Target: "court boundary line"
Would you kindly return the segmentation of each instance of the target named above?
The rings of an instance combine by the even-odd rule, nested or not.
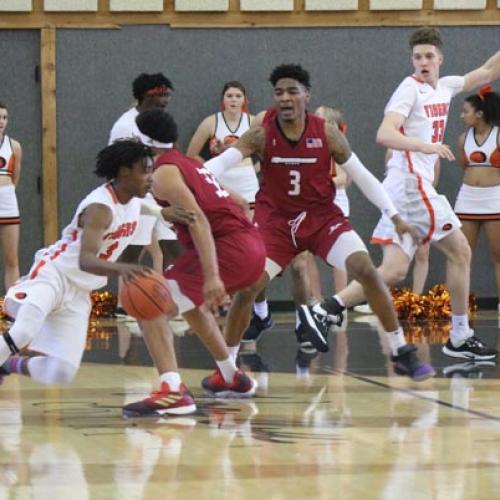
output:
[[[362,376],[349,371],[344,371],[334,370],[326,366],[324,369],[328,374],[342,373],[350,377],[363,382],[393,391],[401,392],[409,395],[415,398],[427,401],[450,409],[477,416],[483,419],[492,421],[500,425],[500,418],[490,414],[456,405],[445,401],[420,394],[416,390],[394,387],[388,384],[374,380],[368,377]]]

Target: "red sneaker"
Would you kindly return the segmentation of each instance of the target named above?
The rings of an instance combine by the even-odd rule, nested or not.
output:
[[[171,391],[169,385],[164,382],[161,385],[160,390],[152,392],[150,396],[141,401],[125,405],[122,410],[123,417],[144,417],[168,415],[182,415],[192,413],[196,411],[196,406],[193,398],[191,394],[182,383],[178,392]]]
[[[202,387],[207,395],[214,397],[227,398],[248,398],[254,396],[257,386],[257,382],[240,370],[237,370],[234,376],[232,383],[227,383],[218,368],[217,368],[215,372],[210,376],[203,379],[202,383]]]

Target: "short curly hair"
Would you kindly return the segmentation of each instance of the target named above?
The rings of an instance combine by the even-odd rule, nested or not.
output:
[[[133,81],[132,88],[133,95],[136,100],[141,103],[147,91],[159,86],[164,86],[174,91],[173,85],[170,79],[169,79],[161,73],[151,74],[142,73]]]
[[[292,64],[284,64],[274,68],[271,73],[269,79],[274,87],[280,79],[287,78],[294,79],[300,83],[309,90],[311,86],[310,81],[310,77],[309,72],[303,69],[300,65]]]

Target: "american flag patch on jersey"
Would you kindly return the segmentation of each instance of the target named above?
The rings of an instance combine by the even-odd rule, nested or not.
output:
[[[320,138],[306,138],[306,147],[309,148],[320,148],[323,146],[322,139]]]

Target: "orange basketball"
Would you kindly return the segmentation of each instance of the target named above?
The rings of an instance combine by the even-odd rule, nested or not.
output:
[[[120,293],[120,300],[123,307],[129,315],[141,320],[151,320],[163,314],[172,315],[176,313],[177,307],[173,301],[168,287],[165,278],[156,272],[152,272],[145,275],[135,277],[123,284]]]

